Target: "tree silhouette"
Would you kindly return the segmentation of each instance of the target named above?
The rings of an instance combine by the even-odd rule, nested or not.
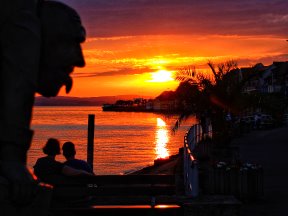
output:
[[[242,89],[246,80],[240,79],[240,71],[237,66],[236,62],[231,60],[215,65],[211,60],[207,64],[211,70],[211,74],[197,72],[193,66],[182,67],[175,75],[176,80],[181,81],[177,90],[179,94],[178,98],[186,105],[174,126],[173,130],[176,131],[181,124],[182,121],[190,115],[196,115],[198,118],[204,114],[210,118],[213,129],[214,138],[222,134],[224,138],[227,134],[223,134],[223,131],[227,131],[226,128],[225,115],[227,112],[234,113],[239,113],[241,108],[238,102],[242,96]]]

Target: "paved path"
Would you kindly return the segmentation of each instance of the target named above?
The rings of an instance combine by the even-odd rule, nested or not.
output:
[[[234,140],[233,144],[239,147],[241,160],[246,162],[257,163],[261,164],[263,166],[264,174],[264,198],[261,200],[255,201],[251,203],[244,204],[240,215],[243,216],[281,216],[288,215],[288,126],[269,130],[254,131]]]

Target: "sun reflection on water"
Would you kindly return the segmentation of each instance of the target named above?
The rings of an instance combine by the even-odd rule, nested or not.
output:
[[[155,149],[156,153],[156,159],[162,158],[166,158],[170,155],[169,154],[167,147],[167,143],[169,142],[169,136],[166,124],[161,118],[157,118],[157,123],[156,138],[155,136],[156,141],[156,145]]]

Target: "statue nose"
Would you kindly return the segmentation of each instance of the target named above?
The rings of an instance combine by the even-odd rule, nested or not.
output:
[[[83,55],[81,59],[80,57],[75,63],[75,66],[78,67],[84,67],[85,65],[85,61],[83,57]]]
[[[74,60],[76,60],[74,64],[76,67],[84,67],[85,65],[85,61],[82,50],[81,46],[79,45],[78,49],[77,50],[77,56],[76,54],[77,58]]]

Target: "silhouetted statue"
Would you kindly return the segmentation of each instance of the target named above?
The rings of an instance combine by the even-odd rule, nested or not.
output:
[[[61,3],[57,2],[47,1],[40,14],[42,18],[41,22],[42,24],[42,46],[40,70],[37,92],[47,97],[56,96],[63,85],[66,85],[66,93],[69,93],[72,87],[72,80],[70,75],[75,67],[84,67],[85,63],[80,43],[85,42],[86,34],[84,27],[82,26],[80,18],[76,11],[69,7]]]
[[[1,199],[9,199],[13,205],[22,206],[26,206],[34,202],[39,190],[39,185],[26,166],[26,162],[27,152],[31,144],[33,133],[30,126],[35,93],[37,92],[47,97],[56,96],[64,84],[68,93],[72,86],[72,80],[69,76],[75,66],[81,67],[85,64],[80,45],[85,39],[85,31],[81,24],[80,18],[76,11],[60,2],[29,0],[1,0],[0,3],[0,177],[0,203],[1,215],[6,214],[1,205],[4,205]],[[21,209],[15,214],[22,215]],[[8,194],[5,198],[3,194]],[[35,215],[31,213],[26,215]]]

